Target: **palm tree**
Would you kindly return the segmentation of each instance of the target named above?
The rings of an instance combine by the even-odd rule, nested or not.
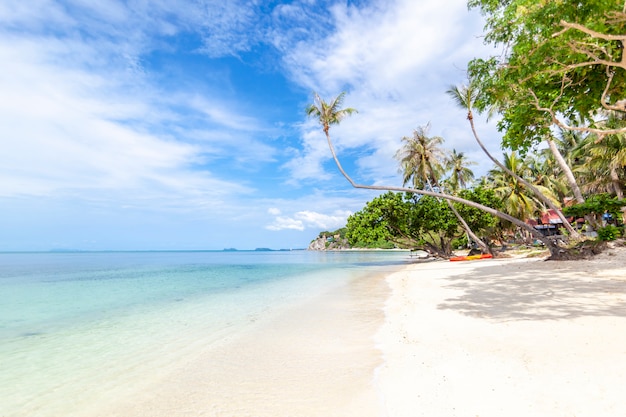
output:
[[[412,180],[414,188],[423,188],[427,185],[431,187],[439,177],[443,170],[442,162],[445,157],[445,153],[440,147],[444,140],[440,137],[429,137],[428,132],[430,126],[420,127],[416,128],[411,137],[402,137],[403,147],[397,151],[395,156],[400,162],[403,175],[403,186]]]
[[[535,186],[542,186],[550,191],[549,195],[556,201],[565,201],[569,194],[570,190],[559,165],[553,157],[553,155],[549,149],[544,149],[536,155],[527,155],[525,162],[529,168],[530,172],[528,178]]]
[[[585,188],[587,192],[607,192],[616,195],[618,199],[624,199],[624,185],[626,182],[626,135],[613,135],[605,137],[602,141],[595,141],[592,136],[585,143],[582,148],[587,156],[578,171],[585,176],[586,181]]]
[[[336,157],[336,153],[329,134],[329,130],[331,125],[339,124],[344,118],[358,112],[353,108],[341,108],[346,93],[342,92],[328,103],[321,98],[317,93],[314,93],[314,102],[306,108],[306,112],[307,116],[316,118],[322,126],[330,149],[334,159],[342,175],[348,179],[354,187],[354,183],[346,173]]]
[[[340,109],[341,102],[346,93],[342,93],[328,104],[315,93],[315,102],[306,109],[308,115],[317,117],[325,132],[331,153],[336,164],[341,173],[354,188],[371,190],[405,192],[426,195],[439,198],[443,198],[463,204],[467,205],[491,214],[503,220],[508,221],[527,231],[527,232],[543,242],[550,251],[552,257],[556,259],[560,257],[561,251],[557,244],[552,240],[544,236],[532,227],[519,219],[502,212],[475,202],[450,195],[426,190],[380,185],[365,185],[356,183],[345,171],[341,165],[331,141],[329,133],[330,125],[339,123],[346,116],[355,113],[355,109]]]
[[[350,108],[341,109],[346,92],[342,92],[334,99],[327,103],[316,93],[314,93],[314,103],[307,107],[306,112],[309,117],[317,117],[322,127],[325,134],[329,139],[329,129],[331,125],[338,124],[347,116],[349,116],[358,111],[356,109]]]
[[[480,139],[476,131],[473,118],[473,105],[477,98],[479,92],[470,85],[460,87],[452,86],[447,92],[456,102],[459,106],[467,110],[467,118],[470,124],[472,132],[477,142],[485,154],[500,168],[510,175],[517,178],[523,185],[529,189],[551,209],[557,214],[565,227],[572,237],[578,239],[580,235],[571,225],[557,206],[536,187],[524,179],[518,176],[490,154]]]
[[[459,189],[463,189],[467,187],[468,183],[474,179],[474,172],[467,166],[472,165],[476,165],[476,162],[468,161],[463,152],[458,152],[454,148],[451,154],[446,158],[445,165],[446,170],[450,172],[450,176],[447,180],[453,191],[457,191]]]
[[[396,153],[396,157],[400,162],[403,173],[403,186],[412,180],[414,187],[422,189],[426,186],[432,191],[435,186],[440,192],[442,191],[438,179],[443,172],[443,165],[446,159],[445,153],[440,147],[444,140],[442,137],[429,137],[428,132],[430,125],[424,127],[420,127],[414,130],[412,137],[403,137],[404,146]],[[457,218],[470,239],[478,244],[483,252],[491,252],[490,248],[473,232],[465,220],[458,212],[452,204],[450,200],[445,200],[451,210]]]
[[[504,154],[504,166],[508,169],[495,168],[488,173],[491,180],[490,186],[503,201],[506,212],[513,216],[524,219],[536,217],[539,212],[545,209],[543,202],[532,193],[527,188],[520,179],[532,173],[532,167],[519,157],[514,151],[509,154]],[[554,198],[550,190],[542,185],[536,185],[544,194]],[[510,175],[509,172],[513,172],[516,175]]]

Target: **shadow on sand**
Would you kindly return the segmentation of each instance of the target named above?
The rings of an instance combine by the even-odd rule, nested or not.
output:
[[[445,288],[461,291],[461,295],[447,299],[437,307],[441,309],[456,310],[466,315],[501,321],[569,319],[588,316],[611,316],[626,317],[626,281],[594,277],[582,270],[576,262],[564,262],[548,266],[542,261],[531,263],[513,263],[506,265],[484,266],[466,274],[446,278]],[[510,274],[503,276],[503,270],[509,268]]]

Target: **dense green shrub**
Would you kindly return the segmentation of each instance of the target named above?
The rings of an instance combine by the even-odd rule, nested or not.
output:
[[[456,238],[452,240],[451,247],[455,249],[464,249],[468,247],[468,240],[467,235],[463,235],[462,237]]]
[[[598,239],[602,241],[612,241],[616,239],[622,235],[622,229],[613,225],[608,225],[597,230],[598,235]]]

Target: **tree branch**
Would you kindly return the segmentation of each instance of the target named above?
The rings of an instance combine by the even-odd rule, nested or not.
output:
[[[570,47],[574,52],[578,52],[588,56],[592,60],[587,62],[567,65],[566,68],[570,69],[592,65],[604,65],[612,67],[618,67],[626,70],[626,54],[622,54],[621,61],[612,61],[604,59],[601,59],[593,53],[590,49],[584,47],[580,47],[577,45],[586,45],[581,42],[576,43],[568,42]],[[588,35],[593,38],[608,41],[617,41],[621,42],[622,46],[626,46],[626,35],[616,35],[606,34],[592,30],[583,25],[567,22],[563,20],[560,23],[563,29],[553,34],[552,37],[558,37],[570,30],[576,30]],[[587,46],[596,49],[603,49],[595,45],[591,44],[587,44]],[[604,54],[610,57],[610,53],[604,49]]]
[[[616,35],[604,34],[590,29],[585,26],[576,23],[572,23],[562,20],[559,23],[563,28],[565,28],[551,36],[555,37],[559,36],[571,29],[577,30],[597,39],[601,39],[609,41],[622,41],[626,40],[626,35]]]
[[[626,133],[626,127],[615,129],[606,129],[587,127],[579,127],[571,126],[561,121],[557,116],[552,107],[543,107],[540,103],[539,99],[532,89],[528,89],[529,93],[532,96],[536,109],[549,114],[554,124],[565,130],[572,131],[597,134],[601,139],[606,135]],[[562,96],[562,91],[554,101],[555,103]],[[619,111],[624,111],[624,108],[618,107],[614,108]]]

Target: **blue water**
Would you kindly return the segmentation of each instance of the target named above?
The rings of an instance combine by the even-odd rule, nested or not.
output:
[[[102,392],[124,390],[125,384],[137,384],[146,369],[165,369],[187,354],[236,335],[258,322],[278,313],[285,307],[324,293],[373,271],[393,268],[405,262],[406,254],[395,252],[203,252],[109,252],[87,253],[0,253],[0,404],[0,416],[34,416],[87,415],[87,405],[97,403]]]

